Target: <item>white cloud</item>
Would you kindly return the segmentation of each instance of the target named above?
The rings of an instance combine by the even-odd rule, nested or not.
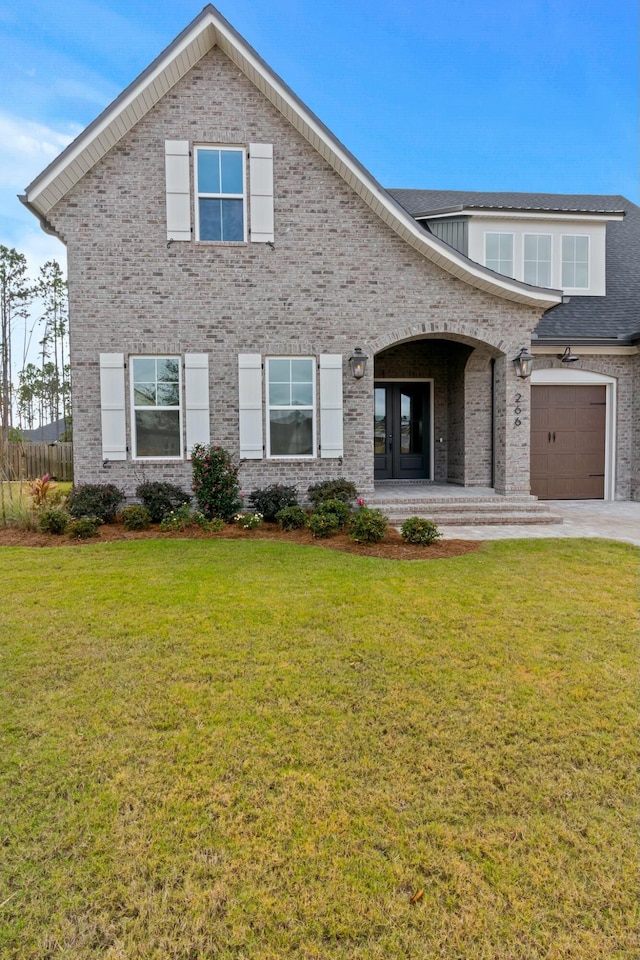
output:
[[[70,134],[61,132],[41,124],[0,112],[0,186],[23,190],[25,186],[61,152],[74,137]]]

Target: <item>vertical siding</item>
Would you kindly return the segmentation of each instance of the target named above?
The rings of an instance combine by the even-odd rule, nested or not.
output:
[[[456,220],[429,221],[428,225],[432,233],[437,237],[464,255],[468,257],[468,220],[464,219]]]

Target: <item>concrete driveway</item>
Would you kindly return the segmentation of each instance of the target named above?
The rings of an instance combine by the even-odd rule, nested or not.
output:
[[[624,501],[580,500],[574,501],[544,501],[554,515],[562,518],[563,523],[545,524],[525,524],[470,526],[441,526],[441,530],[445,539],[470,539],[485,540],[515,538],[536,538],[597,537],[617,540],[640,546],[640,502]]]

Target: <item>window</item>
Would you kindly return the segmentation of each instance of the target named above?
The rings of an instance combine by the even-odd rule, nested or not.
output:
[[[485,263],[487,267],[501,274],[511,277],[513,277],[513,234],[509,233],[485,233]]]
[[[180,360],[176,357],[133,357],[131,363],[133,422],[133,456],[137,458],[179,458],[182,454],[181,395]]]
[[[244,194],[245,172],[245,155],[242,149],[200,147],[195,150],[195,172],[197,188],[196,218],[197,226],[197,238],[202,241],[214,241],[241,242],[245,241],[245,199]]]
[[[526,283],[544,287],[551,287],[551,235],[530,235],[524,234],[524,261],[523,278]]]
[[[562,236],[562,288],[587,289],[589,285],[589,236]]]
[[[315,457],[315,360],[311,358],[270,358],[267,362],[267,394],[268,422],[267,427],[268,443],[267,454],[272,457]]]

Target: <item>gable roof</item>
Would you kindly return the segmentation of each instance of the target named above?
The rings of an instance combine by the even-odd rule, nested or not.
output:
[[[43,227],[47,229],[47,214],[82,178],[212,47],[217,45],[388,226],[426,258],[454,276],[475,287],[505,299],[545,309],[561,302],[562,292],[532,286],[500,275],[470,260],[422,228],[415,220],[372,176],[243,39],[210,3],[135,81],[81,133],[26,189],[22,202],[40,218]]]
[[[390,193],[416,218],[450,214],[464,210],[483,211],[569,213],[623,215],[627,201],[621,196],[582,195],[539,193],[459,191],[445,190],[389,189]]]

